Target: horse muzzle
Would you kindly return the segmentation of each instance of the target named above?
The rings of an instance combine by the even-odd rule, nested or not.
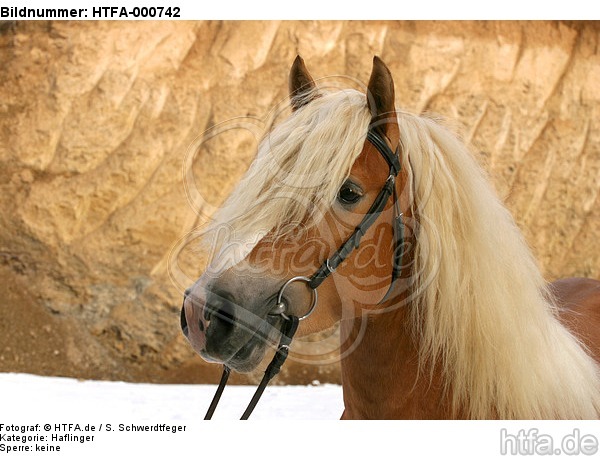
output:
[[[195,288],[186,290],[180,317],[181,329],[195,351],[206,361],[224,364],[233,369],[240,372],[252,371],[261,361],[267,347],[278,333],[281,318],[276,315],[269,315],[268,311],[270,304],[254,306],[253,311],[239,305],[234,297],[225,291],[206,288],[202,290]]]

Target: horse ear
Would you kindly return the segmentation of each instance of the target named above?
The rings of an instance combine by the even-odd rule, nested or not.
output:
[[[367,96],[367,102],[371,115],[371,123],[375,128],[380,129],[387,134],[391,128],[397,131],[397,122],[396,118],[394,82],[390,71],[383,61],[377,56],[373,57],[373,68],[368,85]]]
[[[297,110],[308,103],[315,98],[315,91],[316,85],[313,79],[307,69],[302,58],[298,55],[294,61],[290,71],[289,80],[289,89],[292,112]]]

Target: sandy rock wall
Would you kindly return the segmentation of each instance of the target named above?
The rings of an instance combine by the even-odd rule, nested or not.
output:
[[[455,120],[524,231],[548,279],[572,274],[600,278],[600,199],[600,28],[595,23],[311,22],[64,22],[0,23],[0,209],[0,271],[2,287],[0,321],[0,370],[146,381],[199,381],[216,379],[218,373],[197,359],[178,332],[178,316],[185,279],[197,276],[202,268],[201,256],[178,244],[227,193],[251,160],[255,137],[246,130],[232,128],[192,157],[188,152],[204,130],[241,115],[259,126],[267,114],[286,97],[288,69],[297,52],[303,55],[314,76],[345,75],[366,83],[370,72],[372,54],[380,54],[394,74],[399,105],[412,112],[430,111]],[[296,362],[286,373],[288,381],[339,379],[336,364],[312,367]]]

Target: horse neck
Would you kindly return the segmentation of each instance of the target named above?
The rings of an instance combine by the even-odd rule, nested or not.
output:
[[[395,419],[432,418],[441,419],[450,417],[450,407],[443,390],[442,378],[437,369],[426,372],[419,372],[418,349],[409,327],[409,313],[406,306],[383,313],[341,322],[340,331],[343,342],[342,353],[348,352],[341,362],[343,391],[345,408],[343,419]]]

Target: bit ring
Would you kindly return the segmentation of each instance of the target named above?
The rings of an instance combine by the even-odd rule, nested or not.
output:
[[[278,294],[277,299],[277,307],[284,309],[280,314],[284,319],[289,319],[289,316],[285,314],[285,303],[283,301],[283,294],[285,290],[291,283],[298,282],[304,282],[308,285],[311,281],[311,279],[305,276],[297,276],[288,280],[281,288]],[[302,316],[297,319],[302,321],[312,314],[316,307],[318,300],[318,293],[316,288],[312,288],[308,287],[312,290],[312,299],[310,307],[308,311]]]

